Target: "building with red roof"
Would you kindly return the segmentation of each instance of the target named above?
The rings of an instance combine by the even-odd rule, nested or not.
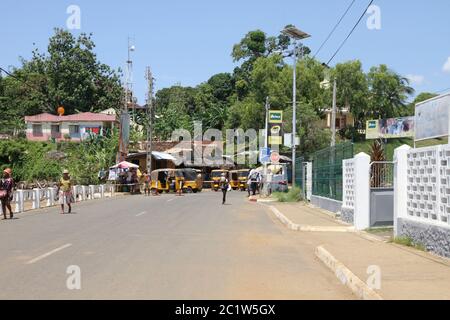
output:
[[[80,141],[91,134],[96,134],[101,135],[108,129],[112,129],[116,121],[116,116],[107,114],[86,112],[72,115],[62,116],[46,113],[25,117],[26,127],[26,135],[28,140],[33,141],[47,141],[53,139],[57,141],[65,140]]]

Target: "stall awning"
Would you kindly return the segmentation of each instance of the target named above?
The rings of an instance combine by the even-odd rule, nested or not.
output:
[[[157,160],[163,160],[176,161],[175,157],[167,153],[162,152],[152,151],[152,156]]]

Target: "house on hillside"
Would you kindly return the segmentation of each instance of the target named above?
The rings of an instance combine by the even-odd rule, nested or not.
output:
[[[340,110],[338,109],[336,113],[336,130],[340,130],[345,128],[349,126],[354,126],[354,118],[352,114],[348,109],[344,108]],[[327,128],[331,129],[332,109],[326,109],[322,111],[325,115],[325,119],[321,120],[321,127],[323,128]]]
[[[29,141],[47,141],[53,139],[56,141],[70,140],[71,141],[80,141],[91,134],[103,135],[105,130],[113,128],[116,122],[116,115],[103,114],[87,112],[72,115],[60,116],[47,113],[40,114],[33,116],[29,116],[25,117],[26,127],[26,136]]]

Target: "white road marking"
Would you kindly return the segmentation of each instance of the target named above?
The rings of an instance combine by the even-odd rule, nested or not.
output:
[[[170,202],[175,200],[177,198],[174,198],[167,200],[167,202]]]
[[[136,217],[139,217],[146,214],[148,212],[143,211],[145,212],[142,212],[136,215]]]
[[[48,257],[53,254],[58,252],[71,246],[73,245],[69,243],[70,244],[66,244],[60,247],[46,253],[31,260],[26,263],[27,264],[33,264],[43,259]]]

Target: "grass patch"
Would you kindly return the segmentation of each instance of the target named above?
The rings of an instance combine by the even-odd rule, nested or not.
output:
[[[290,191],[287,192],[275,192],[272,194],[275,199],[279,202],[298,202],[303,200],[302,194],[301,193],[301,189],[297,187],[295,187],[288,190]]]
[[[422,244],[414,242],[414,240],[413,239],[409,237],[404,236],[402,237],[397,237],[392,239],[391,242],[397,244],[409,247],[414,248],[421,251],[427,251],[425,246]]]

